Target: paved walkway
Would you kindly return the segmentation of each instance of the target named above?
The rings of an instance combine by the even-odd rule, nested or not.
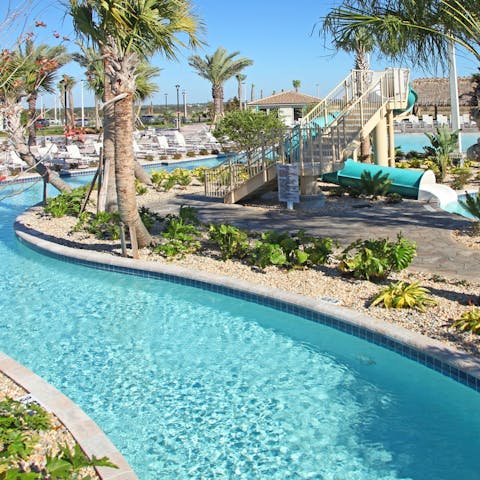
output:
[[[290,230],[304,229],[312,234],[331,237],[346,245],[357,239],[395,237],[401,231],[406,238],[417,241],[417,256],[411,266],[412,269],[446,277],[476,281],[480,280],[480,250],[470,249],[453,240],[451,232],[467,227],[469,223],[467,219],[435,209],[418,201],[407,200],[395,205],[387,205],[380,202],[359,201],[355,207],[348,203],[342,211],[334,213],[322,210],[322,206],[308,206],[292,211],[284,209],[268,209],[237,205],[227,205],[222,202],[191,194],[180,194],[167,202],[160,200],[149,207],[163,215],[173,212],[177,212],[182,203],[194,207],[198,210],[200,220],[206,222],[222,222],[232,224],[245,229],[261,231],[269,229]]]

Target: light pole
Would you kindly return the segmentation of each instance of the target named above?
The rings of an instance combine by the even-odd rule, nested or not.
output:
[[[177,108],[177,130],[180,131],[180,117],[179,98],[179,93],[180,85],[178,84],[175,85],[176,90]]]
[[[84,80],[81,80],[81,125],[83,129],[85,125],[84,117],[85,119],[84,110]]]
[[[247,94],[245,84],[245,82],[242,82],[243,91],[244,95],[244,105],[243,110],[246,110],[247,104]],[[242,99],[240,97],[240,104],[242,103]]]
[[[458,132],[458,152],[462,154],[462,141],[460,127],[459,97],[458,94],[458,85],[455,50],[455,46],[452,40],[449,40],[448,47],[449,75],[450,100],[451,104],[451,126],[453,130]]]
[[[186,95],[187,95],[185,90],[183,90],[182,93],[183,98],[184,116],[184,120],[186,123],[187,117],[187,110]]]
[[[167,101],[168,97],[168,93],[163,94],[165,95],[165,111],[167,111],[168,107]]]

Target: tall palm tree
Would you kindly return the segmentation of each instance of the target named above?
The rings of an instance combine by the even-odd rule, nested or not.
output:
[[[332,9],[324,20],[330,22],[331,32],[335,42],[342,42],[358,29],[368,29],[375,42],[376,47],[382,53],[395,59],[409,59],[413,64],[434,69],[439,65],[444,65],[448,56],[448,41],[451,40],[464,48],[480,61],[480,8],[477,0],[375,0],[345,0],[340,6]]]
[[[294,87],[296,92],[298,92],[301,85],[301,81],[299,80],[293,80],[292,83],[293,87]]]
[[[255,86],[252,82],[251,86],[250,99],[251,102],[253,102],[255,98],[254,91],[255,93]]]
[[[70,61],[70,56],[66,53],[66,49],[63,45],[49,46],[45,44],[35,45],[31,39],[27,39],[24,44],[24,47],[19,46],[19,53],[24,62],[25,91],[28,96],[28,128],[29,132],[28,145],[36,145],[36,129],[35,125],[36,115],[36,108],[38,96],[41,92],[53,93],[55,90],[54,83],[56,74],[59,68],[60,68]]]
[[[75,78],[71,76],[64,74],[58,85],[59,89],[62,93],[61,98],[62,107],[64,108],[65,114],[66,127],[67,129],[75,127],[74,103],[73,96],[73,87],[75,86],[76,82]]]
[[[243,109],[242,104],[242,83],[247,77],[246,75],[242,74],[238,74],[234,76],[237,80],[238,84],[238,91],[239,109],[241,110]]]
[[[189,58],[189,65],[193,67],[198,75],[210,81],[212,85],[212,94],[214,105],[214,113],[213,124],[219,117],[223,116],[224,110],[223,99],[224,101],[224,93],[223,86],[226,81],[242,71],[246,67],[252,65],[253,61],[247,58],[234,59],[240,52],[228,53],[223,47],[219,47],[212,55],[206,55],[204,59],[197,55],[194,55]]]
[[[197,35],[199,28],[199,21],[191,11],[190,1],[184,0],[70,0],[70,12],[74,21],[75,28],[98,45],[105,59],[105,72],[110,81],[110,85],[105,84],[105,91],[110,89],[115,98],[108,100],[114,105],[115,171],[118,208],[121,220],[129,229],[132,244],[142,247],[152,243],[152,238],[140,219],[135,198],[133,136],[134,119],[133,114],[136,70],[141,58],[147,58],[160,50],[167,58],[175,59],[178,46],[186,46],[184,42],[177,37],[179,33],[187,35],[189,45],[193,47],[200,44]]]

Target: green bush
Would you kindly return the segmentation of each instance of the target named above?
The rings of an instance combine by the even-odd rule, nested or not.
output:
[[[195,157],[196,155],[197,154],[193,151],[188,151],[186,154],[186,156],[192,158],[190,157]]]
[[[152,170],[151,175],[151,180],[153,184],[157,187],[162,187],[163,182],[170,176],[168,172],[165,170]]]
[[[148,207],[142,206],[139,210],[139,214],[143,224],[144,224],[148,231],[150,232],[157,221],[161,220],[161,217],[156,213],[151,211]]]
[[[462,331],[471,331],[472,333],[479,334],[480,332],[480,309],[476,308],[477,307],[472,307],[472,309],[468,311],[463,313],[460,318],[453,323],[453,327],[454,327]]]
[[[188,186],[191,182],[191,173],[189,170],[180,168],[176,168],[171,172],[171,176],[174,180],[176,185],[184,186]]]
[[[174,154],[172,158],[175,160],[178,160],[182,158],[182,154],[177,152],[177,153]]]
[[[222,225],[210,225],[209,230],[209,238],[217,245],[220,250],[223,260],[234,258],[242,258],[248,253],[248,237],[247,233],[231,225],[220,224]]]
[[[390,204],[397,204],[402,202],[403,201],[403,197],[399,194],[394,192],[392,193],[388,193],[385,198],[385,203]]]
[[[261,236],[261,240],[256,242],[250,254],[250,258],[253,264],[263,268],[269,265],[279,265],[289,268],[303,268],[308,266],[319,265],[326,263],[332,251],[333,240],[329,238],[322,238],[311,236],[301,230],[296,233],[290,234],[283,232],[272,231],[264,232]]]
[[[393,271],[400,271],[406,268],[412,261],[416,254],[416,244],[408,240],[399,234],[396,242],[391,242],[387,239],[371,240],[358,240],[349,245],[342,253],[338,267],[340,271],[351,274],[357,278],[372,280],[382,279],[387,277]]]
[[[99,213],[92,215],[84,227],[87,232],[93,234],[96,238],[105,239],[118,240],[120,237],[120,217],[118,212],[111,213],[109,212],[99,212]]]
[[[199,155],[205,156],[210,154],[209,153],[207,149],[202,149],[199,151]]]
[[[360,184],[356,187],[351,187],[354,191],[356,190],[358,194],[372,198],[374,200],[381,196],[386,195],[390,186],[393,181],[388,178],[388,174],[383,174],[382,176],[382,171],[379,171],[372,176],[370,172],[364,169],[360,177]]]
[[[78,215],[80,211],[83,200],[88,190],[88,186],[84,186],[75,189],[70,192],[64,192],[59,194],[58,196],[47,199],[47,204],[44,208],[44,211],[54,217],[59,218],[68,215]]]
[[[407,283],[400,281],[391,284],[374,297],[371,306],[379,305],[380,304],[386,308],[409,308],[416,309],[422,312],[426,311],[427,306],[432,305],[436,305],[435,301],[427,296],[429,290],[420,286],[418,282]]]
[[[143,195],[147,193],[148,191],[148,190],[147,186],[137,179],[135,179],[135,186],[136,194],[139,195]]]
[[[462,190],[472,177],[473,175],[469,168],[464,168],[460,168],[452,169],[451,174],[452,172],[453,178],[451,183],[451,187],[455,190]]]
[[[86,467],[103,466],[118,468],[105,457],[98,459],[94,455],[90,461],[76,444],[72,450],[66,445],[58,445],[60,451],[56,456],[46,455],[46,465],[42,469],[35,461],[35,456],[30,456],[36,452],[40,432],[52,429],[50,417],[40,406],[35,403],[24,404],[9,398],[0,402],[0,479],[5,480],[48,480],[52,479],[61,480],[88,479],[88,476],[83,476],[81,470]]]
[[[205,179],[205,173],[206,167],[200,166],[202,167],[197,167],[192,170],[191,173],[192,176],[197,178],[199,181],[203,183]]]

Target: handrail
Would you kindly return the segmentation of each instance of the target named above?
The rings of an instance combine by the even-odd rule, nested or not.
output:
[[[327,161],[332,167],[342,161],[343,153],[359,136],[362,130],[377,112],[390,102],[392,108],[401,107],[408,99],[408,69],[388,69],[382,72],[354,70],[313,109],[303,118],[302,122],[284,135],[281,141],[258,149],[248,157],[245,153],[239,154],[216,167],[205,171],[205,192],[206,196],[221,197],[232,191],[276,162],[298,163],[302,170],[308,166],[312,174],[323,173]]]

